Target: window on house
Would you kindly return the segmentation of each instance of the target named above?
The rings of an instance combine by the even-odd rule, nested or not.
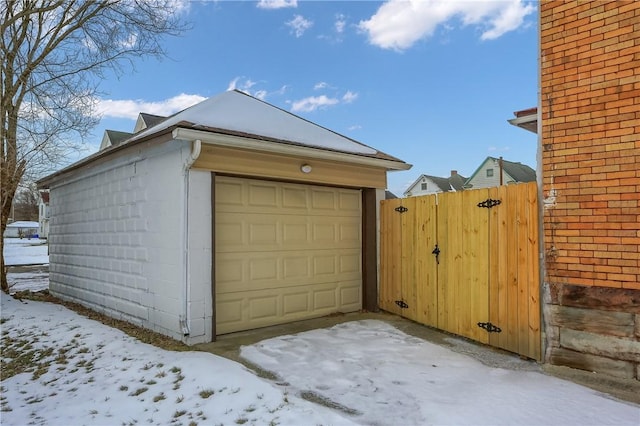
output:
[[[422,183],[421,186],[421,190],[427,190],[427,183]]]
[[[492,169],[487,169],[486,172],[486,177],[493,177],[494,175],[494,170]]]

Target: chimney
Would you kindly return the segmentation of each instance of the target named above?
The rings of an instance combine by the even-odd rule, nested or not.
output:
[[[457,174],[457,170],[451,170],[451,177],[456,176]]]

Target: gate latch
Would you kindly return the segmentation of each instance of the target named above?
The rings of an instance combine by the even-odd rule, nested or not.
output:
[[[437,264],[439,264],[439,258],[440,250],[437,244],[436,244],[434,249],[431,253],[435,255]]]
[[[486,330],[490,333],[494,332],[499,333],[503,330],[490,322],[482,323],[484,322],[479,322],[477,323],[478,327],[482,328]]]

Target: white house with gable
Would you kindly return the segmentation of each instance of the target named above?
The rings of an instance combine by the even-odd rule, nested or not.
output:
[[[532,168],[524,164],[505,160],[501,157],[497,158],[489,156],[485,159],[464,184],[464,188],[472,189],[492,187],[523,182],[531,182],[536,181],[536,173]]]
[[[50,291],[57,296],[192,344],[211,341],[221,334],[332,314],[377,308],[377,205],[385,196],[387,171],[410,169],[410,164],[238,91],[227,91],[169,117],[141,115],[131,136],[111,132],[100,151],[39,181],[39,187],[50,191]]]
[[[421,174],[407,189],[403,194],[405,197],[426,195],[444,192],[453,192],[463,190],[463,188],[466,178],[458,174],[457,170],[451,170],[451,175],[447,178],[445,178]]]

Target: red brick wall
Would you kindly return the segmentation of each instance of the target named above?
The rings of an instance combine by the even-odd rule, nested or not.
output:
[[[543,195],[546,199],[544,227],[546,282],[552,283],[640,290],[640,1],[573,1],[562,0],[540,2],[542,159]]]

